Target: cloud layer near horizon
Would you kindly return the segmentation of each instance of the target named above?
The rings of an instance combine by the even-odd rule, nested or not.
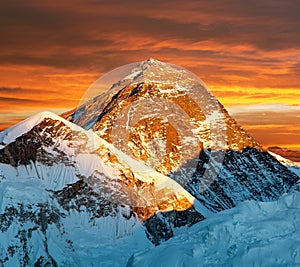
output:
[[[114,0],[108,1],[90,0],[40,1],[36,0],[22,1],[13,0],[0,3],[0,98],[1,128],[7,127],[19,120],[40,110],[65,110],[76,106],[86,89],[100,76],[110,70],[127,63],[144,60],[150,57],[182,66],[196,73],[208,86],[226,107],[279,103],[290,105],[300,104],[300,19],[299,14],[300,4],[298,0],[279,1],[275,0],[244,0],[185,1],[173,0],[162,1],[154,0],[146,1],[132,0],[126,1]],[[259,139],[264,143],[270,133],[267,127],[251,131],[259,133]],[[289,122],[285,130],[293,135],[290,144],[300,144]],[[240,119],[244,125],[251,125],[255,118],[248,115]],[[270,113],[267,118],[281,117],[283,113]]]

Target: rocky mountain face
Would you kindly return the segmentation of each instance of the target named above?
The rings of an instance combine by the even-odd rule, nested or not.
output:
[[[299,177],[262,149],[260,145],[240,127],[213,95],[208,92],[202,82],[188,71],[152,59],[138,64],[105,93],[95,97],[76,109],[60,116],[47,112],[38,114],[0,133],[0,266],[94,266],[123,266],[134,252],[158,245],[174,236],[185,226],[190,226],[209,217],[222,210],[231,208],[248,199],[263,201],[275,200],[284,193],[295,188]]]
[[[131,73],[116,83],[105,93],[95,97],[78,108],[62,115],[66,119],[86,129],[93,129],[99,136],[108,141],[112,142],[114,129],[130,128],[129,146],[134,153],[144,149],[146,154],[133,155],[140,160],[147,158],[147,141],[146,137],[150,138],[154,131],[162,141],[172,140],[169,150],[176,149],[179,142],[174,135],[181,133],[172,133],[172,127],[179,126],[174,131],[180,131],[183,126],[193,126],[192,131],[197,138],[201,148],[217,148],[239,150],[250,146],[261,149],[260,145],[240,127],[213,95],[208,91],[202,81],[189,71],[152,59],[140,63],[132,69]],[[176,117],[178,114],[184,118]],[[180,120],[176,125],[175,120]],[[116,125],[116,121],[122,125]],[[181,140],[182,146],[185,140]],[[215,128],[219,128],[219,133]]]
[[[137,65],[125,78],[114,84],[107,94],[96,97],[79,108],[63,115],[69,120],[85,128],[90,128],[101,137],[136,159],[177,181],[210,210],[214,212],[233,207],[241,201],[252,199],[260,201],[268,201],[276,199],[284,192],[288,191],[299,178],[267,153],[263,151],[261,146],[238,125],[225,109],[198,78],[186,70],[152,59],[150,59]],[[162,149],[161,143],[166,144]],[[152,143],[156,139],[156,146]],[[185,128],[190,128],[191,133]]]
[[[285,166],[279,163],[276,159],[266,152],[261,151],[255,148],[250,147],[239,151],[230,150],[226,152],[223,162],[218,175],[210,185],[209,187],[199,191],[199,184],[202,185],[202,176],[205,171],[205,166],[209,160],[210,151],[204,151],[200,156],[201,160],[197,168],[197,171],[190,182],[187,184],[186,189],[209,209],[215,212],[231,208],[246,200],[271,201],[278,199],[283,193],[287,192],[296,185],[299,177],[293,173]]]

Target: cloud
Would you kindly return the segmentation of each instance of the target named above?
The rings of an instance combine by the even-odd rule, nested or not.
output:
[[[50,90],[44,89],[36,89],[17,87],[0,87],[0,97],[4,95],[13,95],[20,94],[25,95],[29,94],[40,95],[41,93],[49,95],[50,94],[56,93]]]
[[[240,124],[244,125],[248,125],[250,129],[270,130],[270,128],[276,129],[283,127],[285,127],[280,130],[287,132],[288,128],[290,134],[295,127],[300,131],[300,106],[293,105],[275,104],[265,104],[261,105],[249,105],[234,107],[229,109],[229,111]],[[272,127],[268,127],[269,124]]]
[[[30,99],[26,98],[10,97],[0,97],[0,109],[4,108],[8,108],[5,106],[10,105],[12,106],[17,105],[22,105],[23,110],[27,107],[45,107],[43,108],[52,107],[61,107],[72,107],[77,105],[79,101],[75,100],[63,98],[49,99],[34,99],[30,98]]]
[[[283,147],[287,147],[293,149],[300,149],[299,138],[300,124],[296,125],[284,124],[281,125],[277,124],[275,125],[270,125],[270,127],[267,125],[261,125],[261,127],[252,127],[252,125],[248,126],[249,125],[243,125],[243,128],[247,130],[247,132],[251,134],[257,140],[266,147],[275,145]]]
[[[240,125],[266,147],[276,145],[288,147],[296,149],[300,149],[299,139],[300,125],[300,106],[296,105],[272,104],[266,104],[262,105],[247,105],[234,107],[229,109],[230,112]]]
[[[300,47],[300,38],[298,33],[299,23],[298,15],[295,11],[299,3],[292,1],[286,1],[282,3],[267,1],[228,1],[224,2],[219,0],[215,4],[196,1],[192,1],[183,5],[181,1],[126,1],[126,3],[122,1],[85,1],[84,5],[68,1],[61,5],[58,1],[52,5],[42,4],[37,1],[28,1],[20,3],[16,1],[10,1],[1,5],[0,17],[1,31],[6,38],[2,41],[1,48],[18,47],[20,50],[20,39],[24,49],[36,48],[40,50],[50,45],[55,48],[80,46],[85,48],[108,47],[119,39],[112,40],[106,36],[118,36],[123,33],[129,36],[140,36],[145,37],[149,36],[156,42],[172,39],[180,40],[187,45],[206,40],[213,40],[219,43],[230,44],[248,44],[259,49],[268,50],[288,49],[292,47]]]
[[[45,3],[37,0],[22,2],[16,0],[3,3],[0,12],[0,34],[5,37],[0,43],[0,66],[30,66],[35,68],[48,67],[61,71],[98,72],[103,73],[124,64],[153,57],[189,68],[210,85],[245,86],[284,88],[299,88],[300,84],[299,66],[300,42],[298,13],[296,11],[299,2],[291,0],[282,2],[274,1],[225,1],[217,0],[213,3],[201,1],[190,1],[184,4],[180,1],[140,1],[136,0],[123,2],[119,0],[107,1],[55,1]]]

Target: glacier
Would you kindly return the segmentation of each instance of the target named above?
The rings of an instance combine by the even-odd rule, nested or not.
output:
[[[300,192],[295,192],[281,197],[278,201],[268,202],[246,201],[234,208],[220,212],[212,217],[200,222],[176,235],[176,236],[157,247],[141,252],[133,254],[127,263],[127,267],[137,267],[142,266],[146,267],[199,266],[292,266],[300,266]]]

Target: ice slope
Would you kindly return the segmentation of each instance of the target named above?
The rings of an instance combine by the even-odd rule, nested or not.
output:
[[[223,211],[208,219],[200,222],[168,241],[159,246],[143,252],[132,255],[128,261],[127,266],[160,267],[206,266],[300,266],[300,193],[298,192],[284,196],[277,201],[271,202],[263,202],[247,201],[230,210]]]
[[[25,177],[14,177],[6,168],[6,174],[10,174],[9,179],[1,179],[0,184],[0,265],[7,267],[15,266],[124,266],[128,258],[133,252],[153,247],[146,235],[141,223],[134,217],[126,218],[122,215],[129,211],[125,208],[118,210],[117,216],[108,216],[92,219],[91,213],[83,208],[79,211],[74,210],[66,211],[59,205],[51,193],[44,190],[42,181],[35,178]]]
[[[27,146],[31,143],[37,144],[37,150],[43,150],[47,155],[46,160],[42,154],[37,154],[29,159],[29,164],[21,164],[17,163],[14,169],[8,164],[0,164],[0,169],[9,179],[15,177],[19,179],[34,178],[39,179],[46,190],[60,190],[67,185],[78,181],[78,177],[83,175],[87,177],[96,170],[108,176],[112,176],[112,169],[104,164],[102,159],[93,154],[93,150],[106,142],[97,136],[91,131],[86,131],[79,126],[75,125],[55,114],[50,112],[41,112],[31,117],[0,133],[0,140],[2,144],[0,150],[14,143],[18,143],[10,154],[14,153],[18,154]],[[34,129],[46,120],[48,122],[39,129]],[[24,135],[29,135],[18,141],[17,139]],[[83,143],[85,146],[81,149],[77,149],[82,147]],[[79,136],[75,136],[74,133],[79,134]],[[67,138],[68,135],[72,137]]]

